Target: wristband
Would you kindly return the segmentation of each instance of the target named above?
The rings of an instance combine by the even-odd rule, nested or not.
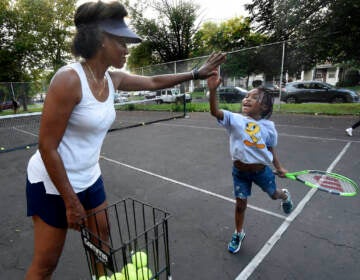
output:
[[[199,70],[196,68],[192,70],[191,73],[194,80],[200,79],[199,78]]]

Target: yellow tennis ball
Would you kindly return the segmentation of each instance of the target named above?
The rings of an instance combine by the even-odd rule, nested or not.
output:
[[[30,149],[30,146],[26,146],[26,149]]]
[[[3,147],[1,147],[0,150],[5,150],[5,148]]]
[[[150,269],[146,267],[141,267],[143,268],[139,268],[137,272],[137,280],[148,280],[152,278],[152,273]]]
[[[121,273],[119,272],[117,272],[113,274],[110,278],[110,280],[125,280],[125,276]]]
[[[147,254],[145,252],[139,251],[137,252],[135,252],[132,256],[132,262],[136,267],[137,268],[146,267],[147,265]]]
[[[128,264],[122,268],[121,273],[122,274],[124,275],[124,279],[127,280],[136,280],[137,278],[137,272],[136,268],[134,264],[128,263],[130,264]]]

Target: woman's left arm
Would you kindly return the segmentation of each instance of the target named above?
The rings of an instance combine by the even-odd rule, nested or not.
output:
[[[146,77],[146,76],[133,75],[118,71],[116,72],[112,72],[111,75],[116,89],[127,91],[146,90],[154,90],[171,87],[186,81],[194,79],[206,79],[213,75],[217,75],[217,68],[220,64],[224,62],[226,58],[226,54],[222,53],[213,53],[205,63],[198,69],[193,70],[189,72],[174,74],[159,75]]]

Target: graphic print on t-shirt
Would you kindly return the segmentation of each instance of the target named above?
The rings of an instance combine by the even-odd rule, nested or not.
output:
[[[259,135],[258,137],[260,131],[260,127],[257,123],[253,122],[248,122],[246,125],[245,132],[250,136],[251,140],[252,141],[244,140],[244,143],[246,146],[259,148],[260,149],[264,149],[266,145],[262,144],[258,144],[259,140],[261,139]]]

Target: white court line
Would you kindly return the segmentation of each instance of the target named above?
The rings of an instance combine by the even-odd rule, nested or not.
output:
[[[328,138],[312,136],[307,136],[292,134],[282,133],[278,133],[279,136],[291,137],[307,139],[319,140],[323,141],[324,140],[328,141],[347,142],[345,143],[351,142],[356,143],[360,143],[360,141],[358,140],[352,140],[350,141],[345,139],[333,138]],[[224,129],[220,127],[219,128],[199,126],[189,125],[182,125],[170,124],[158,123],[154,125],[163,126],[183,127],[189,128],[204,129],[211,130],[215,130],[224,131]]]
[[[219,199],[225,200],[230,202],[235,203],[235,200],[227,197],[198,187],[185,183],[166,177],[155,173],[138,168],[131,165],[114,160],[104,156],[100,156],[100,158],[113,163],[144,173],[151,176],[156,177],[169,182],[200,192],[215,197]],[[276,217],[282,219],[286,219],[287,217],[258,207],[254,206],[248,204],[248,207],[257,211]]]
[[[279,133],[280,136],[291,137],[301,138],[308,139],[321,140],[331,141],[344,142],[348,143],[351,142],[360,142],[360,141],[350,141],[345,139],[333,138],[326,138],[322,137],[310,136],[296,135],[284,133]]]
[[[38,134],[36,134],[29,132],[25,130],[20,129],[15,127],[13,127],[13,129],[22,133],[37,137],[38,137]]]
[[[248,279],[263,260],[271,250],[287,229],[295,218],[301,213],[306,204],[312,197],[316,193],[317,189],[312,187],[305,196],[300,202],[294,210],[286,219],[280,226],[278,229],[265,244],[262,248],[249,263],[241,272],[234,280],[244,280]],[[328,168],[326,172],[331,172],[336,165],[346,152],[350,146],[352,142],[348,142],[336,158]]]
[[[159,126],[163,126],[180,127],[192,128],[199,129],[214,130],[225,131],[224,128],[218,127],[210,127],[202,126],[190,125],[174,124],[157,123],[153,124]]]

